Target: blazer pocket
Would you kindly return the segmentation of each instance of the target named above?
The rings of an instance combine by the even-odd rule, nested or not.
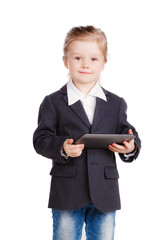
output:
[[[74,166],[68,165],[70,166],[64,165],[55,165],[54,167],[53,165],[52,171],[51,169],[50,175],[56,177],[67,177],[72,178],[76,176],[77,170],[77,166],[73,165]]]
[[[110,179],[118,179],[119,177],[118,170],[116,168],[110,167],[105,167],[104,171],[105,169],[105,178]]]

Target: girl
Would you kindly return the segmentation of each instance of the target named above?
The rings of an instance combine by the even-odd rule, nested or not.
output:
[[[51,183],[49,203],[49,208],[52,208],[53,224],[53,240],[79,240],[82,236],[82,229],[85,221],[87,240],[113,240],[114,236],[115,218],[116,210],[120,209],[120,200],[118,182],[119,177],[114,153],[118,152],[121,159],[126,162],[131,162],[136,159],[139,153],[141,145],[138,135],[135,129],[127,120],[126,110],[127,108],[125,101],[116,95],[102,88],[99,82],[100,73],[102,72],[107,61],[107,41],[104,32],[92,26],[80,27],[73,27],[68,33],[65,40],[63,61],[65,66],[69,71],[70,78],[67,84],[58,91],[46,96],[40,107],[39,113],[38,126],[34,134],[33,142],[37,153],[52,159],[53,165],[52,169],[50,173],[52,177]],[[86,133],[105,134],[122,134],[127,133],[135,135],[135,139],[128,142],[124,141],[123,145],[115,144],[109,145],[107,149],[86,149],[83,144],[74,145],[76,138]]]

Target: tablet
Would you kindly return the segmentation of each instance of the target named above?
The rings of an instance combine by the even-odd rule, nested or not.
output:
[[[124,140],[125,141],[129,141],[128,142],[135,138],[136,137],[132,134],[85,134],[83,135],[75,141],[75,144],[84,144],[85,146],[85,148],[108,148],[108,147],[110,144],[115,143],[122,144]]]

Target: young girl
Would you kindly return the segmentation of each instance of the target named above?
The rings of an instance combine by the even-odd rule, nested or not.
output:
[[[120,209],[120,200],[118,184],[118,174],[114,152],[118,152],[122,160],[126,162],[131,162],[136,159],[139,153],[141,144],[137,133],[134,127],[128,123],[126,112],[127,107],[125,101],[116,95],[102,88],[99,82],[100,73],[102,72],[107,61],[107,41],[104,32],[92,26],[73,27],[68,33],[65,40],[63,61],[66,68],[68,68],[70,78],[67,84],[58,91],[46,96],[40,107],[39,113],[38,126],[34,134],[33,140],[35,149],[39,154],[52,159],[53,165],[52,169],[50,173],[52,177],[51,183],[49,203],[49,208],[52,208],[53,222],[53,240],[79,240],[82,236],[82,230],[84,222],[86,227],[86,235],[88,240],[113,240],[114,236],[115,218],[116,210]],[[74,145],[74,143],[77,138],[86,133],[93,134],[122,134],[127,133],[135,135],[135,139],[128,142],[124,141],[122,146],[116,143],[110,145],[105,149],[91,149],[85,148],[83,144]]]

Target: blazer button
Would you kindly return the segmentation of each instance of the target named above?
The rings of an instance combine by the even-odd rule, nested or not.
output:
[[[92,165],[98,165],[98,162],[91,162]]]

